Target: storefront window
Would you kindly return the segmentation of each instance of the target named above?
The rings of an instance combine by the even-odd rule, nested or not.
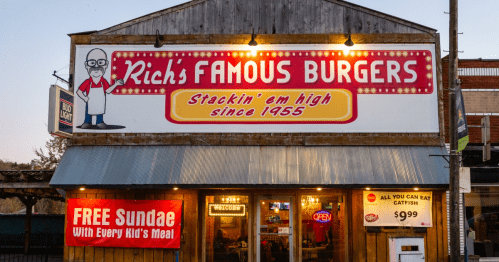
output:
[[[302,261],[346,261],[347,226],[346,222],[345,195],[333,194],[331,195],[304,195],[301,199],[301,239]]]
[[[238,262],[243,262],[247,261],[248,255],[248,202],[248,196],[238,195],[218,195],[214,196],[207,196],[206,201],[205,228],[206,232],[205,239],[206,262],[227,262],[231,261]]]
[[[499,257],[499,187],[472,187],[472,192],[465,195],[466,217],[469,227],[467,234],[468,251],[471,247],[475,255],[480,255],[480,257]],[[472,248],[469,244],[473,244]]]

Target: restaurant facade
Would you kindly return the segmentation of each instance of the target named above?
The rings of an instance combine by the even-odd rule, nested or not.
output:
[[[448,164],[445,159],[442,88],[439,36],[436,30],[347,2],[331,0],[283,1],[194,0],[101,30],[71,34],[70,92],[74,93],[73,133],[66,151],[50,183],[52,187],[66,191],[65,261],[254,261],[267,262],[290,261],[396,261],[408,258],[418,261],[448,261],[447,222],[445,192],[448,187]]]

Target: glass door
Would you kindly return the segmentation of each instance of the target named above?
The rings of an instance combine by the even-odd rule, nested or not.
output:
[[[292,219],[293,215],[292,204],[292,197],[266,197],[262,196],[258,198],[257,207],[257,219],[256,217],[257,227],[256,231],[257,235],[257,262],[292,262],[293,246],[293,241],[292,237],[293,229],[293,223]]]

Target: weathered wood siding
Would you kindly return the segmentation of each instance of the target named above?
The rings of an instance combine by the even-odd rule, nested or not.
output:
[[[437,146],[441,144],[441,137],[436,133],[420,133],[400,134],[380,133],[374,134],[352,133],[257,133],[253,134],[239,133],[221,134],[223,133],[132,133],[75,133],[71,141],[72,145],[183,145],[214,145],[218,146],[237,145],[260,146],[313,146],[336,145],[388,145],[411,146],[415,145],[424,146]]]
[[[256,34],[306,34],[359,33],[377,34],[390,33],[434,33],[436,30],[352,4],[335,0],[195,0],[183,4],[147,15],[112,27],[95,33],[107,35],[113,34],[124,35],[154,35],[158,29],[160,34],[176,35],[191,34],[251,34],[253,29]]]
[[[184,226],[182,234],[181,247],[179,250],[179,261],[191,262],[198,261],[197,253],[198,209],[198,195],[196,191],[178,190],[180,191],[166,190],[94,190],[88,189],[84,191],[75,190],[71,191],[67,191],[66,199],[73,198],[104,199],[123,199],[146,200],[184,200]],[[171,262],[175,261],[175,249],[153,249],[131,248],[78,247],[71,246],[64,246],[64,262],[83,261],[88,262],[92,261],[135,262],[149,261],[160,262]]]
[[[384,229],[379,233],[368,233],[363,223],[363,208],[362,204],[363,194],[363,190],[353,190],[351,198],[352,216],[350,228],[352,237],[350,242],[351,246],[350,250],[353,259],[351,261],[361,262],[368,261],[389,261],[389,238],[400,236],[408,237],[413,236],[423,236],[425,240],[425,255],[426,261],[433,261],[437,262],[444,261],[448,261],[447,218],[445,195],[445,191],[433,191],[432,213],[433,217],[433,226],[428,228],[426,233],[415,233],[414,228],[404,229]]]

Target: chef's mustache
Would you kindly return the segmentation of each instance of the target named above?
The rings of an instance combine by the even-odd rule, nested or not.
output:
[[[105,68],[101,66],[96,66],[98,67],[90,67],[88,71],[88,73],[91,73],[92,71],[101,70],[103,74],[105,72]]]

